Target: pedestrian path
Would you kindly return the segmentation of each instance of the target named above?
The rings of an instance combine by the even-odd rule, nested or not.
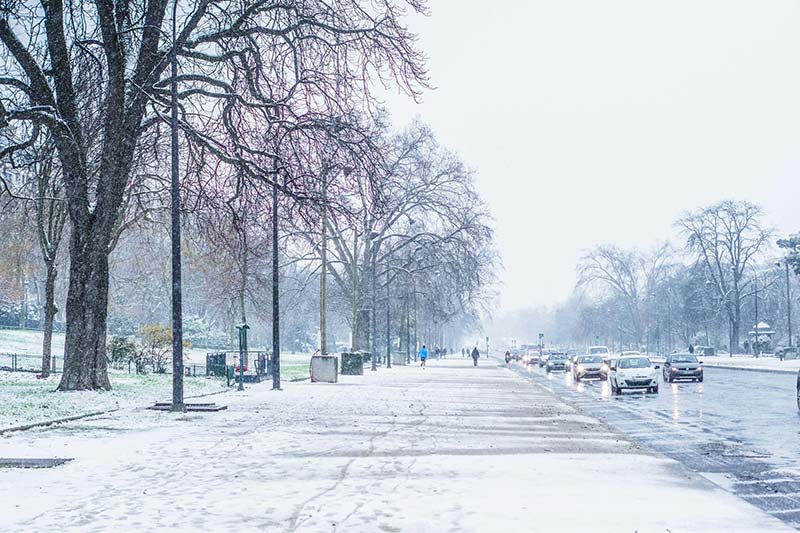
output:
[[[0,530],[153,530],[218,531],[222,530],[319,531],[747,531],[782,530],[782,523],[670,460],[641,449],[605,425],[557,399],[552,393],[481,357],[477,369],[469,359],[428,360],[428,368],[398,366],[362,376],[341,376],[339,384],[299,383],[275,393],[263,384],[223,396],[229,410],[214,414],[184,415],[146,411],[117,413],[49,430],[16,434],[0,440],[0,456],[74,456],[72,463],[50,470],[0,470],[0,501],[4,501]]]

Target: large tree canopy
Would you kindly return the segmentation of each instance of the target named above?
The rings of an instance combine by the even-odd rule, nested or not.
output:
[[[67,333],[62,390],[109,388],[105,356],[109,253],[140,147],[160,138],[169,101],[168,61],[174,46],[179,60],[178,88],[181,127],[193,167],[203,168],[215,161],[235,166],[246,178],[271,184],[283,152],[279,141],[296,132],[328,127],[332,121],[369,102],[369,88],[377,82],[393,82],[412,94],[425,84],[425,70],[414,37],[402,23],[404,11],[400,3],[387,0],[363,4],[355,0],[315,1],[241,1],[201,0],[177,2],[177,37],[174,43],[168,39],[170,24],[167,0],[97,0],[93,2],[11,1],[0,6],[0,126],[2,133],[0,156],[11,159],[34,144],[45,128],[52,137],[61,170],[71,226],[69,288],[66,307]],[[423,10],[421,2],[413,0],[404,4],[414,10]]]

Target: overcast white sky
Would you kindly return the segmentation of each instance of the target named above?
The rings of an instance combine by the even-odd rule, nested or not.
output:
[[[797,214],[800,168],[800,8],[798,1],[662,1],[566,0],[489,2],[473,0],[432,0],[430,18],[413,17],[411,24],[429,58],[429,70],[436,90],[427,93],[421,106],[401,97],[389,98],[388,105],[398,126],[417,115],[434,127],[442,143],[455,150],[478,173],[477,186],[490,205],[503,264],[500,307],[505,310],[559,302],[573,290],[576,261],[585,250],[600,242],[648,248],[655,241],[676,237],[671,223],[686,210],[727,198],[748,199],[764,206],[767,223],[784,233],[800,231]]]

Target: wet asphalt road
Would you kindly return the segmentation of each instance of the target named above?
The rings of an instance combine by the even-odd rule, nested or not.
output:
[[[659,394],[627,392],[621,396],[612,396],[607,381],[573,383],[570,373],[547,373],[542,369],[511,363],[510,368],[548,389],[583,411],[602,420],[641,444],[683,463],[691,469],[701,473],[739,496],[796,528],[800,528],[800,416],[795,402],[795,375],[710,368],[706,367],[704,383],[684,382],[670,384],[661,381]]]

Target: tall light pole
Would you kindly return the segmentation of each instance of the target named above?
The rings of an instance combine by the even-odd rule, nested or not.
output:
[[[759,353],[759,344],[760,346],[759,336],[758,297],[758,277],[756,273],[754,280],[754,288],[755,320],[755,324],[754,328],[755,336],[753,346],[753,352],[754,356],[758,357]]]
[[[789,348],[793,347],[792,325],[791,310],[791,300],[790,279],[789,262],[785,260],[776,263],[777,267],[785,266],[786,290],[787,316],[787,324],[789,344]]]
[[[387,368],[391,368],[391,357],[390,314],[390,307],[391,303],[390,296],[390,285],[389,270],[387,267],[386,272],[386,341]]]
[[[323,169],[322,176],[322,238],[320,254],[321,258],[320,289],[320,355],[327,355],[326,328],[326,288],[327,266],[327,173],[327,169]]]
[[[411,340],[410,327],[410,317],[409,302],[408,293],[406,292],[404,300],[405,314],[405,321],[406,329],[405,333],[406,337],[406,364],[410,364],[411,360],[410,355],[410,344]]]
[[[370,339],[371,361],[371,371],[377,371],[377,345],[376,341],[377,331],[376,304],[376,279],[377,275],[375,261],[373,257],[370,268],[371,284],[371,311],[370,316],[371,326]]]
[[[272,189],[272,310],[273,340],[272,344],[273,352],[272,358],[273,384],[272,390],[281,390],[280,381],[280,333],[279,274],[278,233],[278,179],[279,173],[275,173]]]
[[[417,322],[418,315],[417,294],[416,281],[415,277],[413,286],[414,290],[413,294],[414,316],[414,360],[416,363],[417,359],[419,350],[418,327]]]
[[[178,139],[177,41],[176,23],[177,11],[177,0],[173,1],[172,16],[171,84],[171,207],[172,283],[172,309],[173,395],[171,407],[173,411],[184,411],[183,370],[182,307],[181,246],[180,211],[181,207],[180,196]]]
[[[328,264],[327,261],[327,240],[328,212],[327,204],[328,176],[330,169],[325,167],[322,172],[322,201],[321,241],[320,252],[321,263],[320,284],[320,321],[319,325],[320,333],[320,355],[327,355],[326,315],[327,277]],[[349,176],[352,171],[350,167],[342,167],[341,169],[345,177]],[[354,325],[353,329],[355,332],[355,299],[354,297]],[[358,342],[353,339],[353,343]]]

